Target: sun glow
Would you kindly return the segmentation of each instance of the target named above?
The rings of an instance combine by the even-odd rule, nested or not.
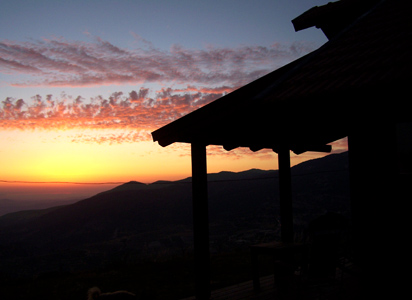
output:
[[[98,174],[102,166],[99,166],[98,162],[88,155],[83,156],[78,153],[71,153],[71,149],[67,149],[61,152],[42,156],[37,159],[35,163],[31,166],[31,171],[33,172],[33,176],[37,176],[44,181],[77,181],[81,182],[86,181],[94,181],[96,172]]]
[[[191,168],[190,145],[177,143],[164,148],[150,140],[135,142],[111,143],[98,143],[85,139],[80,142],[74,138],[79,135],[86,136],[98,135],[102,137],[119,134],[106,129],[89,131],[67,130],[63,131],[43,130],[24,131],[16,130],[8,130],[0,131],[0,139],[8,145],[0,149],[0,181],[7,182],[61,182],[84,183],[102,183],[113,182],[120,183],[134,180],[145,183],[149,183],[159,180],[178,180],[191,176]],[[241,171],[253,168],[266,169],[277,169],[277,157],[275,153],[263,150],[255,153],[247,149],[236,149],[229,152],[225,151],[220,147],[208,146],[208,173],[214,173],[224,171]],[[303,160],[315,158],[312,153],[291,157],[292,166]],[[346,141],[338,141],[334,147],[335,151],[341,148],[345,151]]]
[[[77,135],[78,131],[51,131],[37,130],[28,132],[15,130],[0,132],[0,139],[7,142],[8,147],[0,149],[1,159],[0,180],[9,181],[54,182],[84,182],[88,183],[113,182],[127,182],[133,180],[149,183],[158,180],[174,180],[181,179],[190,175],[190,149],[180,149],[179,145],[169,148],[163,148],[151,141],[142,141],[138,143],[129,142],[118,144],[101,144],[93,142],[77,142],[73,140],[73,136]],[[112,132],[106,130],[92,133],[108,137]],[[83,130],[82,135],[93,134]],[[172,154],[174,158],[170,160]]]

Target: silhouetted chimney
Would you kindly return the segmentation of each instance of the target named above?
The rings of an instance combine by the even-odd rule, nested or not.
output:
[[[303,30],[304,29],[315,26],[316,28],[320,28],[329,40],[351,24],[358,18],[367,12],[379,2],[383,0],[342,0],[335,2],[330,2],[327,4],[319,7],[315,6],[294,19],[292,21],[295,31]]]

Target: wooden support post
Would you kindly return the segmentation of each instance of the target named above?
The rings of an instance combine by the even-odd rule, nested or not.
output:
[[[207,169],[206,146],[201,144],[191,143],[192,167],[192,186],[193,208],[193,220],[194,242],[195,290],[196,299],[209,299],[211,294],[210,279],[210,264],[209,241],[208,199],[207,186]]]
[[[284,147],[278,151],[279,184],[280,209],[281,231],[281,240],[284,242],[293,242],[293,217],[292,194],[291,179],[290,156],[290,152],[288,148]]]

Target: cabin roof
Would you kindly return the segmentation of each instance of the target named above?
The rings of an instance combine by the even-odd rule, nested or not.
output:
[[[318,49],[276,70],[153,132],[153,140],[158,141],[161,146],[166,146],[175,142],[198,143],[206,145],[222,145],[227,150],[239,147],[248,147],[253,151],[265,148],[270,148],[277,152],[281,144],[298,154],[310,150],[323,149],[324,145],[346,136],[350,130],[355,130],[358,122],[367,122],[379,121],[379,118],[409,118],[406,114],[408,102],[403,95],[411,78],[411,50],[412,23],[409,16],[409,2],[404,1],[368,1],[369,7],[359,10],[356,19],[351,15],[349,24],[329,36],[330,40]],[[298,29],[316,25],[322,14],[316,9],[312,9],[293,20]],[[345,3],[345,12],[360,1],[342,0],[336,3]],[[329,10],[319,7],[326,15],[332,11],[329,5]]]

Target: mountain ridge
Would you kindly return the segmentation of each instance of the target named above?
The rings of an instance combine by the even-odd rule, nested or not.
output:
[[[48,257],[50,264],[60,262],[61,268],[85,267],[119,255],[131,251],[140,257],[152,256],[156,253],[169,253],[186,251],[192,247],[192,194],[189,177],[175,182],[145,184],[132,181],[72,204],[38,211],[25,211],[0,217],[0,249],[20,249],[3,256],[0,268],[12,272],[23,272],[27,257]],[[239,246],[239,241],[250,243],[260,242],[278,237],[279,233],[278,215],[279,211],[277,170],[250,170],[239,172],[221,172],[208,175],[209,218],[211,246],[216,252]],[[295,227],[298,231],[310,218],[327,210],[331,210],[347,213],[349,201],[347,162],[347,153],[341,153],[306,162],[292,167],[292,182],[294,194]],[[39,265],[31,270],[44,271],[45,266]],[[31,264],[36,264],[36,260],[31,260]],[[10,267],[18,264],[20,268]],[[161,245],[154,248],[150,245]]]
[[[53,206],[38,209],[40,211],[52,211],[59,208],[96,198],[102,195],[113,193],[131,191],[136,191],[163,188],[173,185],[183,183],[190,183],[192,179],[191,176],[183,179],[172,181],[159,180],[148,184],[135,181],[130,181],[120,185],[112,189],[98,193],[86,199],[78,200],[74,203],[72,203]],[[209,184],[216,182],[244,180],[255,180],[271,178],[271,177],[276,178],[279,170],[264,170],[254,168],[238,172],[228,171],[223,171],[215,173],[209,173],[207,176]],[[347,152],[337,154],[332,154],[321,158],[317,158],[306,161],[296,165],[291,168],[291,177],[304,175],[313,173],[313,163],[317,163],[319,168],[320,165],[323,170],[319,170],[316,172],[334,172],[339,171],[337,167],[331,168],[331,163],[335,155],[340,155],[347,158]],[[0,226],[3,220],[11,217],[7,215],[13,215],[26,214],[37,210],[37,209],[31,209],[14,212],[0,216]],[[347,163],[339,167],[348,168]],[[274,182],[274,186],[278,183]],[[319,162],[323,162],[321,165]]]

